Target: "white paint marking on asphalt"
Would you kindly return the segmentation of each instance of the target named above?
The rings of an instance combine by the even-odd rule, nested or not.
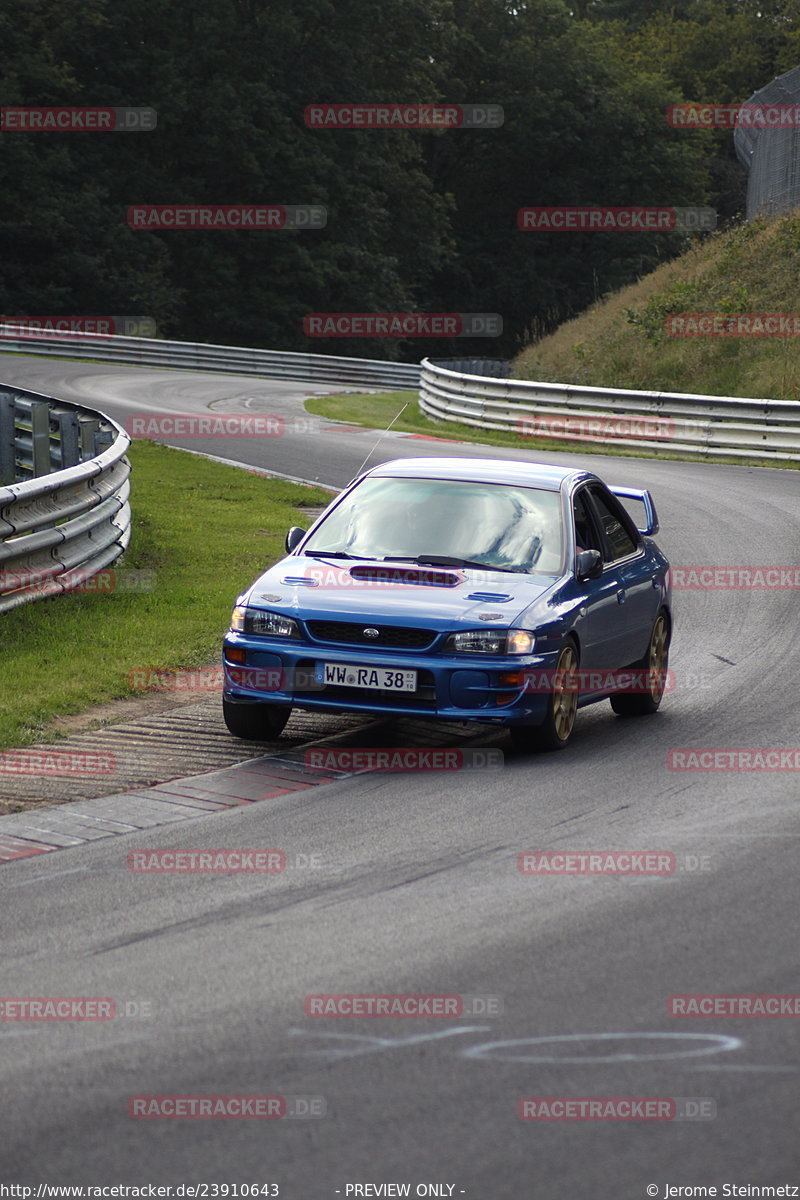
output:
[[[342,1058],[354,1057],[370,1053],[413,1046],[431,1041],[437,1041],[468,1033],[488,1032],[491,1026],[468,1026],[447,1029],[436,1032],[400,1038],[390,1038],[367,1035],[328,1032],[293,1028],[288,1031],[289,1036],[323,1038],[352,1043],[349,1047],[324,1049],[308,1051],[306,1056],[313,1057]],[[354,1042],[367,1044],[360,1046],[353,1046]]]
[[[460,1051],[463,1056],[471,1058],[482,1058],[513,1062],[592,1065],[624,1062],[665,1060],[699,1056],[738,1050],[743,1044],[741,1039],[726,1035],[662,1032],[658,1033],[612,1033],[578,1034],[519,1039],[485,1043]],[[622,1053],[597,1057],[589,1055],[567,1056],[528,1055],[493,1053],[497,1049],[520,1046],[551,1045],[557,1043],[627,1041],[632,1040],[709,1041],[713,1045],[692,1049],[676,1050],[660,1054]]]

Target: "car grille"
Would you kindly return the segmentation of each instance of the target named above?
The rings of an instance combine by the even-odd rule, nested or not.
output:
[[[372,625],[367,621],[355,623],[349,622],[312,620],[306,623],[312,638],[320,641],[341,644],[351,644],[373,648],[377,650],[387,647],[419,650],[428,648],[436,638],[436,631],[411,627]],[[364,628],[373,628],[379,631],[377,639],[364,636]]]

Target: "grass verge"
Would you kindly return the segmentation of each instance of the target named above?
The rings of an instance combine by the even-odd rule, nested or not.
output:
[[[131,446],[133,519],[131,545],[114,572],[120,586],[108,594],[74,593],[36,601],[0,616],[3,646],[0,703],[0,748],[24,745],[42,738],[54,718],[135,694],[128,684],[127,673],[136,668],[168,670],[200,667],[218,659],[233,600],[269,563],[281,556],[286,528],[309,523],[298,507],[318,508],[328,502],[331,494],[316,488],[264,477],[149,442],[136,442]],[[136,581],[142,590],[124,590],[124,581]]]
[[[458,423],[434,422],[421,413],[417,391],[396,391],[381,393],[343,393],[310,398],[305,401],[306,411],[329,419],[349,422],[383,431],[391,424],[392,430],[420,434],[430,437],[495,446],[504,446],[528,450],[539,449],[549,453],[579,453],[643,459],[675,460],[713,464],[761,466],[800,470],[800,463],[778,459],[766,461],[737,455],[723,460],[668,451],[657,451],[573,440],[559,440],[520,435],[508,432],[481,429]]]

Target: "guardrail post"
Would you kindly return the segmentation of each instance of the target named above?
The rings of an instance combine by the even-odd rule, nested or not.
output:
[[[93,456],[97,457],[112,444],[116,436],[112,431],[100,429],[94,434],[93,443]]]
[[[0,486],[14,483],[16,474],[15,433],[15,406],[13,393],[7,392],[0,392]]]
[[[82,419],[80,425],[81,458],[84,460],[91,458],[94,454],[94,440],[95,434],[100,430],[100,424],[99,420],[93,419]]]
[[[62,470],[78,464],[81,460],[80,449],[80,422],[76,413],[59,413],[58,418],[60,445],[60,466]]]
[[[32,465],[34,478],[51,473],[50,437],[50,405],[44,402],[33,402],[30,409],[32,448]]]

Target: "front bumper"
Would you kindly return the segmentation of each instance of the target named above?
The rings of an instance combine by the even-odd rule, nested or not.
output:
[[[230,631],[223,645],[224,697],[229,702],[290,705],[299,709],[356,712],[378,715],[423,716],[438,719],[504,724],[541,722],[546,714],[547,695],[526,689],[525,672],[554,669],[558,650],[530,655],[504,656],[402,652],[349,645],[322,645],[299,640],[258,638]],[[316,666],[325,663],[417,671],[417,690],[413,693],[371,690],[316,682]],[[231,662],[231,650],[240,661]]]

